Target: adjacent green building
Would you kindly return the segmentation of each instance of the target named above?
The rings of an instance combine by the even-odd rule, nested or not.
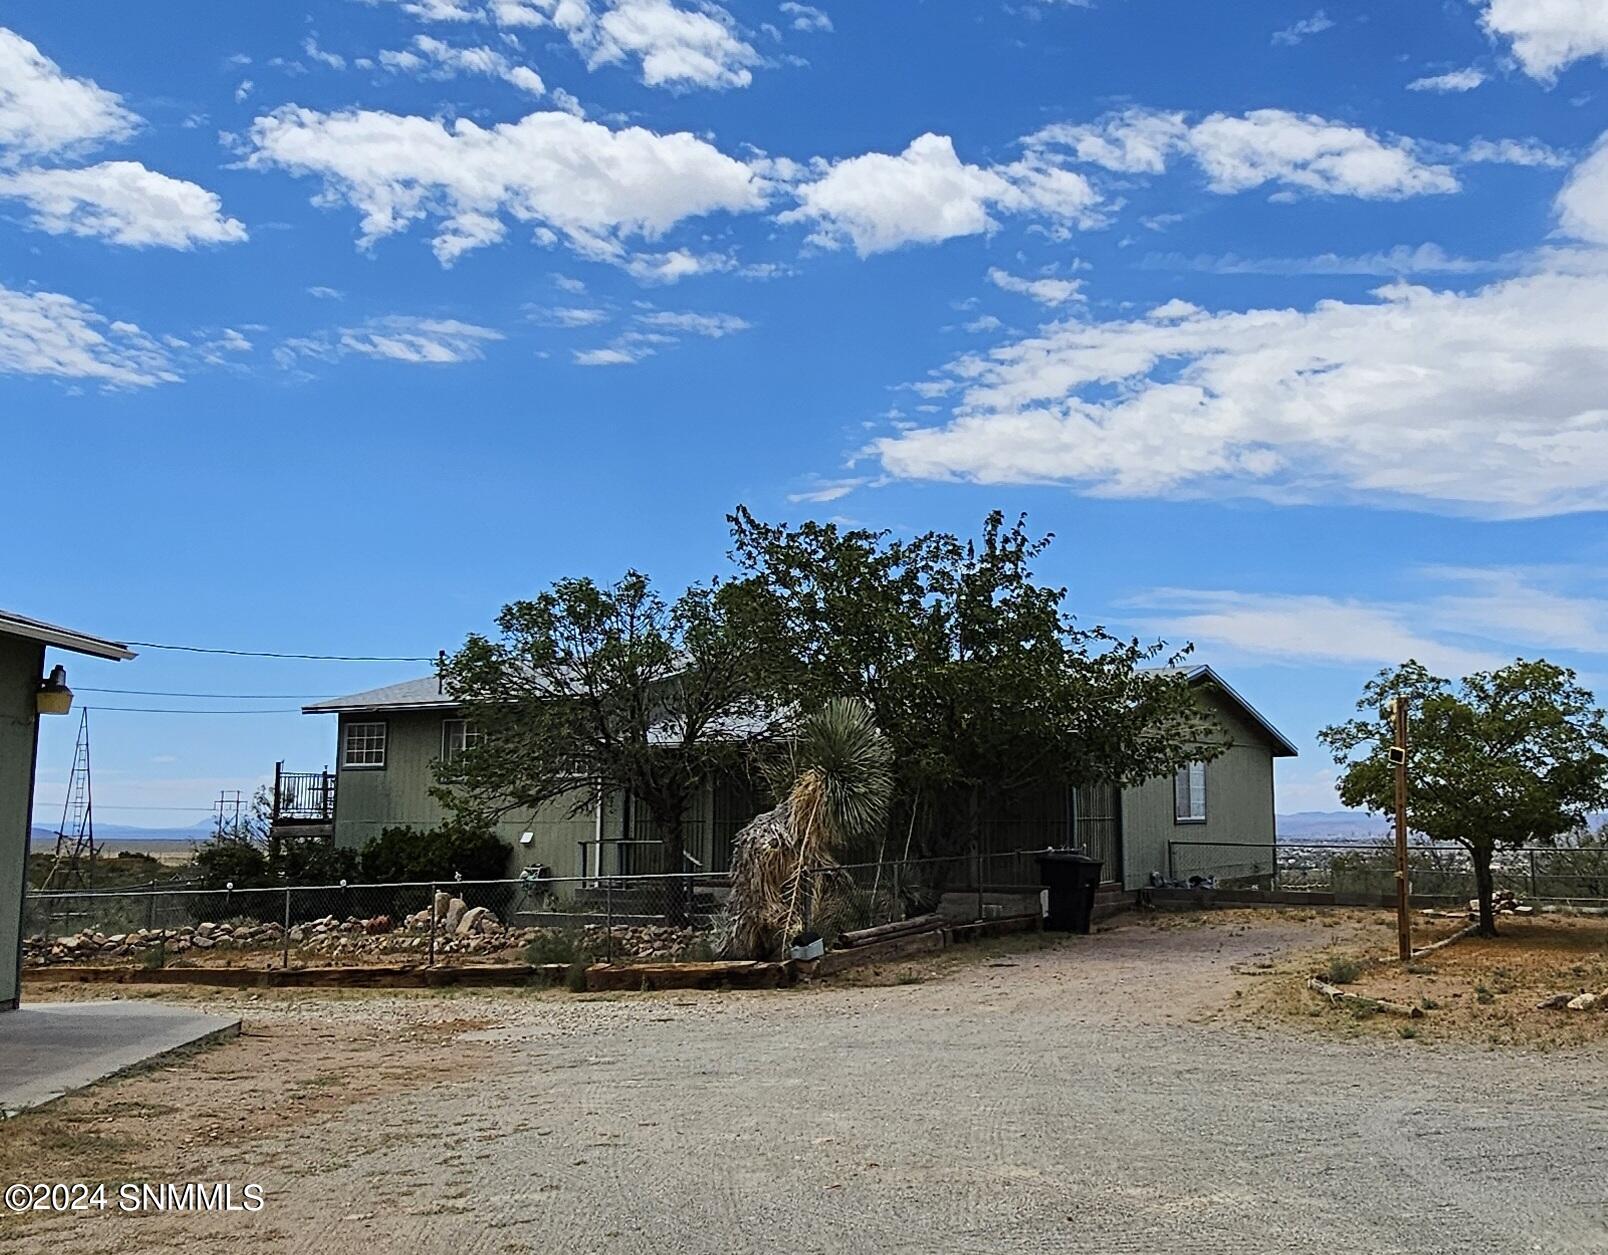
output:
[[[999,853],[1055,845],[1080,846],[1103,860],[1107,884],[1131,890],[1147,884],[1153,874],[1178,879],[1194,874],[1251,879],[1271,873],[1274,860],[1274,759],[1297,754],[1291,742],[1207,666],[1188,671],[1189,682],[1226,731],[1230,748],[1211,761],[1133,788],[1057,789],[1019,803],[989,823],[989,845]],[[286,829],[332,834],[337,844],[356,848],[388,826],[434,827],[446,816],[430,792],[435,764],[473,743],[476,732],[460,705],[433,676],[305,706],[305,713],[337,717],[334,771],[277,774],[278,823]],[[681,870],[718,872],[728,869],[732,837],[765,804],[738,781],[711,781],[684,824],[687,864],[681,869],[664,868],[652,824],[625,796],[579,789],[572,800],[504,821],[498,831],[514,850],[510,874],[540,868],[559,878]]]

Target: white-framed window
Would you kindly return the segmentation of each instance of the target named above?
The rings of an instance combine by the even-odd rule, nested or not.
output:
[[[342,747],[341,764],[343,768],[383,768],[386,762],[387,724],[382,721],[368,722],[350,722],[345,725]]]
[[[471,720],[459,718],[443,720],[441,759],[445,762],[453,762],[463,751],[481,743],[484,739],[484,732]]]
[[[1205,823],[1207,818],[1207,805],[1206,762],[1194,762],[1180,768],[1174,777],[1175,823]]]

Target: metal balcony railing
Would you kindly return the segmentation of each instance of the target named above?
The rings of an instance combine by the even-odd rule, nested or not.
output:
[[[283,761],[275,765],[272,817],[273,824],[331,823],[335,817],[336,775],[328,770],[317,772],[285,772]]]

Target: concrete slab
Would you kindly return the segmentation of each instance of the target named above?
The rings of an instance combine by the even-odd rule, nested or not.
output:
[[[28,1005],[0,1015],[0,1111],[5,1117],[42,1105],[101,1080],[150,1063],[174,1051],[235,1036],[240,1030],[240,1019],[158,1004],[111,1001]]]

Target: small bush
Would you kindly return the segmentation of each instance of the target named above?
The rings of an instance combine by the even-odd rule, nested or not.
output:
[[[899,985],[911,985],[923,983],[926,978],[924,974],[913,969],[905,969],[896,974],[895,983]]]
[[[1420,1008],[1425,1011],[1431,1011],[1439,1009],[1440,1005],[1436,1000],[1427,996],[1423,996],[1419,1002]]]
[[[1416,1027],[1411,1025],[1405,1025],[1398,1028],[1398,1035],[1404,1039],[1415,1039],[1418,1035],[1418,1031]]]
[[[585,963],[576,962],[569,967],[565,979],[565,986],[571,992],[578,993],[587,992],[587,972]]]
[[[581,956],[572,937],[562,933],[552,932],[540,934],[532,939],[525,948],[525,961],[533,966],[557,964],[575,964]]]
[[[1475,988],[1476,1000],[1482,1005],[1488,1005],[1494,1003],[1496,994],[1482,983]]]
[[[498,880],[505,875],[510,848],[492,832],[446,825],[429,831],[400,827],[387,828],[364,845],[357,858],[363,878],[373,883],[421,882],[462,880]]]
[[[1336,956],[1330,960],[1325,969],[1324,976],[1328,983],[1339,985],[1354,983],[1363,972],[1363,964],[1358,960],[1340,956]]]

